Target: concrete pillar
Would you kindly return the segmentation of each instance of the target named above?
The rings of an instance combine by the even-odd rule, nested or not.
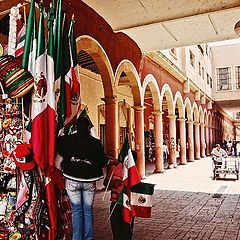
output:
[[[154,116],[154,126],[155,144],[155,173],[160,173],[164,172],[163,159],[163,147],[162,149],[163,143],[163,129],[162,116],[162,112],[158,111],[156,111],[152,113]]]
[[[137,155],[137,160],[136,165],[137,167],[141,178],[145,178],[145,159],[144,132],[144,111],[145,107],[143,106],[134,106],[133,108],[135,112],[135,148]]]
[[[200,155],[202,158],[206,157],[206,153],[205,151],[206,147],[205,132],[205,125],[203,122],[201,125],[200,123],[201,136],[200,143],[201,141],[200,148],[201,148],[200,151]]]
[[[210,154],[210,136],[209,138],[210,134],[210,129],[207,125],[205,128],[205,135],[206,149],[206,155],[209,156]]]
[[[173,167],[177,167],[176,156],[176,119],[175,115],[170,115],[168,116],[169,120],[169,142],[169,158],[170,168]]]
[[[186,128],[185,119],[177,119],[179,120],[180,136],[180,164],[183,165],[187,164],[186,155]]]
[[[199,160],[200,158],[200,140],[199,127],[199,123],[194,123],[195,136],[194,141],[195,139],[195,160]]]
[[[118,113],[118,106],[116,98],[102,98],[102,99],[105,103],[105,112],[106,132],[106,152],[107,156],[117,159],[118,158],[119,142],[119,132]]]
[[[187,122],[188,126],[188,161],[194,161],[194,143],[193,128],[193,121],[190,120]]]

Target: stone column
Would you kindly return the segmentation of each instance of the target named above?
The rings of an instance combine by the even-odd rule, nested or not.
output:
[[[118,142],[119,144],[119,132],[118,113],[118,106],[116,98],[102,98],[102,99],[105,103],[105,112],[106,132],[106,136],[105,134],[106,140],[106,152],[107,156],[117,159],[118,157],[118,153],[119,147]]]
[[[188,126],[188,161],[192,162],[193,160],[194,162],[194,143],[193,128],[193,121],[190,120],[187,122]]]
[[[200,139],[201,143],[200,146],[201,150],[200,151],[200,155],[202,158],[206,157],[206,153],[205,150],[206,146],[205,133],[205,125],[203,122],[200,126],[201,134],[201,141]]]
[[[158,111],[156,111],[152,113],[154,116],[154,126],[155,144],[155,171],[153,172],[160,173],[164,172],[163,159],[163,147],[162,149],[163,143],[163,129],[162,116],[162,112]]]
[[[179,119],[180,135],[180,164],[183,165],[187,164],[186,155],[186,128],[185,119]]]
[[[210,154],[210,136],[209,138],[210,134],[209,133],[210,129],[207,125],[205,129],[205,134],[206,148],[206,155],[209,156]]]
[[[195,136],[194,141],[195,139],[194,143],[195,141],[195,159],[198,160],[200,159],[200,140],[199,127],[199,123],[194,123],[195,131]]]
[[[141,178],[145,178],[145,159],[144,132],[144,111],[145,107],[143,106],[134,106],[133,108],[135,112],[135,148],[137,155],[137,160],[136,165],[137,167]]]
[[[209,129],[209,152],[211,152],[213,147],[213,129],[211,126]]]
[[[176,167],[177,167],[176,156],[176,119],[175,115],[170,115],[168,116],[169,120],[169,152],[169,161],[170,165],[169,168]]]

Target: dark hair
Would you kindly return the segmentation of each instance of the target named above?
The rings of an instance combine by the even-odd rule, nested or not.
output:
[[[90,135],[90,131],[89,126],[90,128],[90,123],[88,119],[89,118],[83,117],[82,117],[78,119],[77,122],[77,132],[82,135]]]

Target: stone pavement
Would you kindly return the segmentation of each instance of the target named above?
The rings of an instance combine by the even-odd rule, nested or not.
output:
[[[211,158],[208,157],[174,169],[168,169],[164,174],[152,174],[154,167],[152,163],[147,164],[147,175],[146,182],[155,183],[154,206],[152,209],[152,216],[150,219],[136,218],[134,224],[134,229],[133,240],[153,240],[184,239],[221,240],[219,239],[229,240],[240,239],[240,180],[235,180],[235,176],[229,176],[216,180],[212,180],[212,165]],[[103,191],[98,190],[96,196],[94,204],[94,240],[112,240],[110,224],[107,220],[109,215],[109,191],[107,194],[104,201],[102,201]]]

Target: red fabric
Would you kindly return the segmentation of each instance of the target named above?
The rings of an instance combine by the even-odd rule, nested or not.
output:
[[[71,106],[71,87],[69,83],[65,80],[65,91],[66,107],[66,117],[70,117],[72,113]],[[66,79],[66,76],[65,77]]]
[[[48,240],[55,240],[57,235],[57,202],[56,198],[55,187],[52,181],[50,181],[46,186],[46,196],[48,208],[50,221],[51,225],[51,227],[49,230],[48,236]]]
[[[79,97],[80,93],[80,85],[78,81],[78,79],[76,75],[76,71],[74,67],[71,68],[72,82],[71,97],[74,98]]]
[[[107,182],[108,182],[110,178],[112,171],[114,171],[111,180],[111,184],[110,182],[109,188],[111,191],[111,201],[116,202],[121,191],[122,191],[124,184],[124,182],[122,180],[122,165],[120,162],[117,166],[113,165],[110,165],[107,170],[107,178],[106,176]]]

